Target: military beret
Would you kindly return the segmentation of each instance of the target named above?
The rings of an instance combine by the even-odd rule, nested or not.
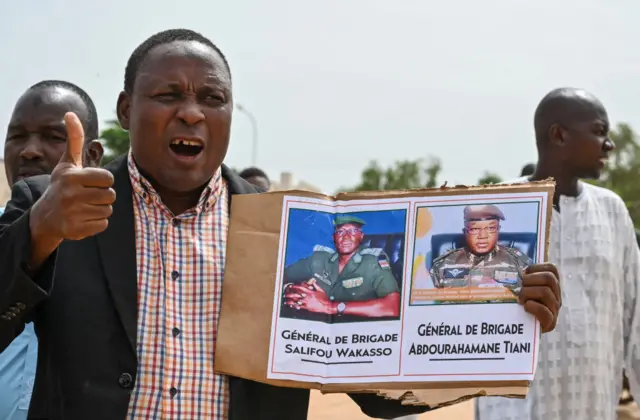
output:
[[[333,224],[337,227],[346,224],[357,224],[361,226],[366,224],[365,221],[360,218],[354,216],[348,215],[338,215],[335,219]]]
[[[474,205],[465,207],[464,212],[464,220],[467,221],[495,220],[505,220],[504,214],[497,206],[493,205]]]

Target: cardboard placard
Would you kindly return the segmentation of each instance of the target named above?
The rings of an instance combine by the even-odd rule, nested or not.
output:
[[[551,180],[522,184],[338,194],[334,197],[302,191],[284,191],[233,197],[221,311],[214,364],[217,372],[278,386],[315,389],[325,392],[373,392],[411,404],[437,406],[481,395],[524,396],[535,371],[540,331],[538,322],[517,304],[522,272],[529,264],[547,261],[548,239],[555,182]]]

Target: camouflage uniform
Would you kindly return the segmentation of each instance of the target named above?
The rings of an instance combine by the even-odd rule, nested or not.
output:
[[[452,250],[440,256],[433,261],[430,273],[435,288],[466,287],[487,287],[504,286],[518,295],[522,286],[522,273],[532,262],[528,256],[517,249],[496,245],[489,253],[476,254],[467,247],[460,248]],[[481,205],[479,206],[467,206],[464,210],[464,217],[465,223],[478,221],[495,220],[505,220],[504,215],[500,209],[493,205]],[[498,230],[495,234],[500,234]]]
[[[518,295],[522,286],[522,273],[526,267],[532,263],[529,257],[515,248],[497,246],[490,253],[480,256],[474,254],[466,248],[461,248],[449,251],[436,259],[433,263],[431,271],[431,277],[436,288],[461,287],[488,287],[501,285],[508,288]]]

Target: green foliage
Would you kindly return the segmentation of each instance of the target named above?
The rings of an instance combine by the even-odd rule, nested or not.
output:
[[[612,131],[610,135],[617,148],[610,154],[610,158],[599,180],[592,183],[614,191],[624,200],[636,226],[640,228],[640,146],[637,135],[629,125],[625,123],[621,123]]]
[[[122,128],[117,120],[111,120],[107,122],[107,128],[101,131],[100,138],[105,149],[105,153],[102,161],[102,165],[105,165],[117,157],[128,152],[129,148],[129,135],[127,131]]]
[[[343,191],[370,191],[393,190],[401,190],[421,188],[432,188],[438,186],[437,178],[442,168],[439,160],[435,158],[425,160],[421,159],[397,161],[395,164],[387,168],[383,168],[375,161],[370,162],[368,166],[362,172],[360,184],[353,188],[340,189]]]
[[[501,177],[493,172],[485,171],[484,175],[478,180],[478,185],[489,184],[498,184],[502,182],[503,181]]]
[[[341,188],[340,191],[371,191],[394,190],[401,190],[421,188],[434,188],[440,186],[438,179],[442,169],[440,160],[432,157],[428,159],[406,160],[396,162],[390,167],[384,168],[375,161],[370,162],[368,166],[362,171],[360,183],[353,188]],[[502,183],[502,178],[495,173],[487,171],[478,182],[479,184]]]

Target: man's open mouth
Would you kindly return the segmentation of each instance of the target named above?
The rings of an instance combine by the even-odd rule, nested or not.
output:
[[[176,155],[180,156],[191,157],[196,156],[201,153],[204,147],[202,141],[194,139],[175,139],[170,143],[170,148]]]

